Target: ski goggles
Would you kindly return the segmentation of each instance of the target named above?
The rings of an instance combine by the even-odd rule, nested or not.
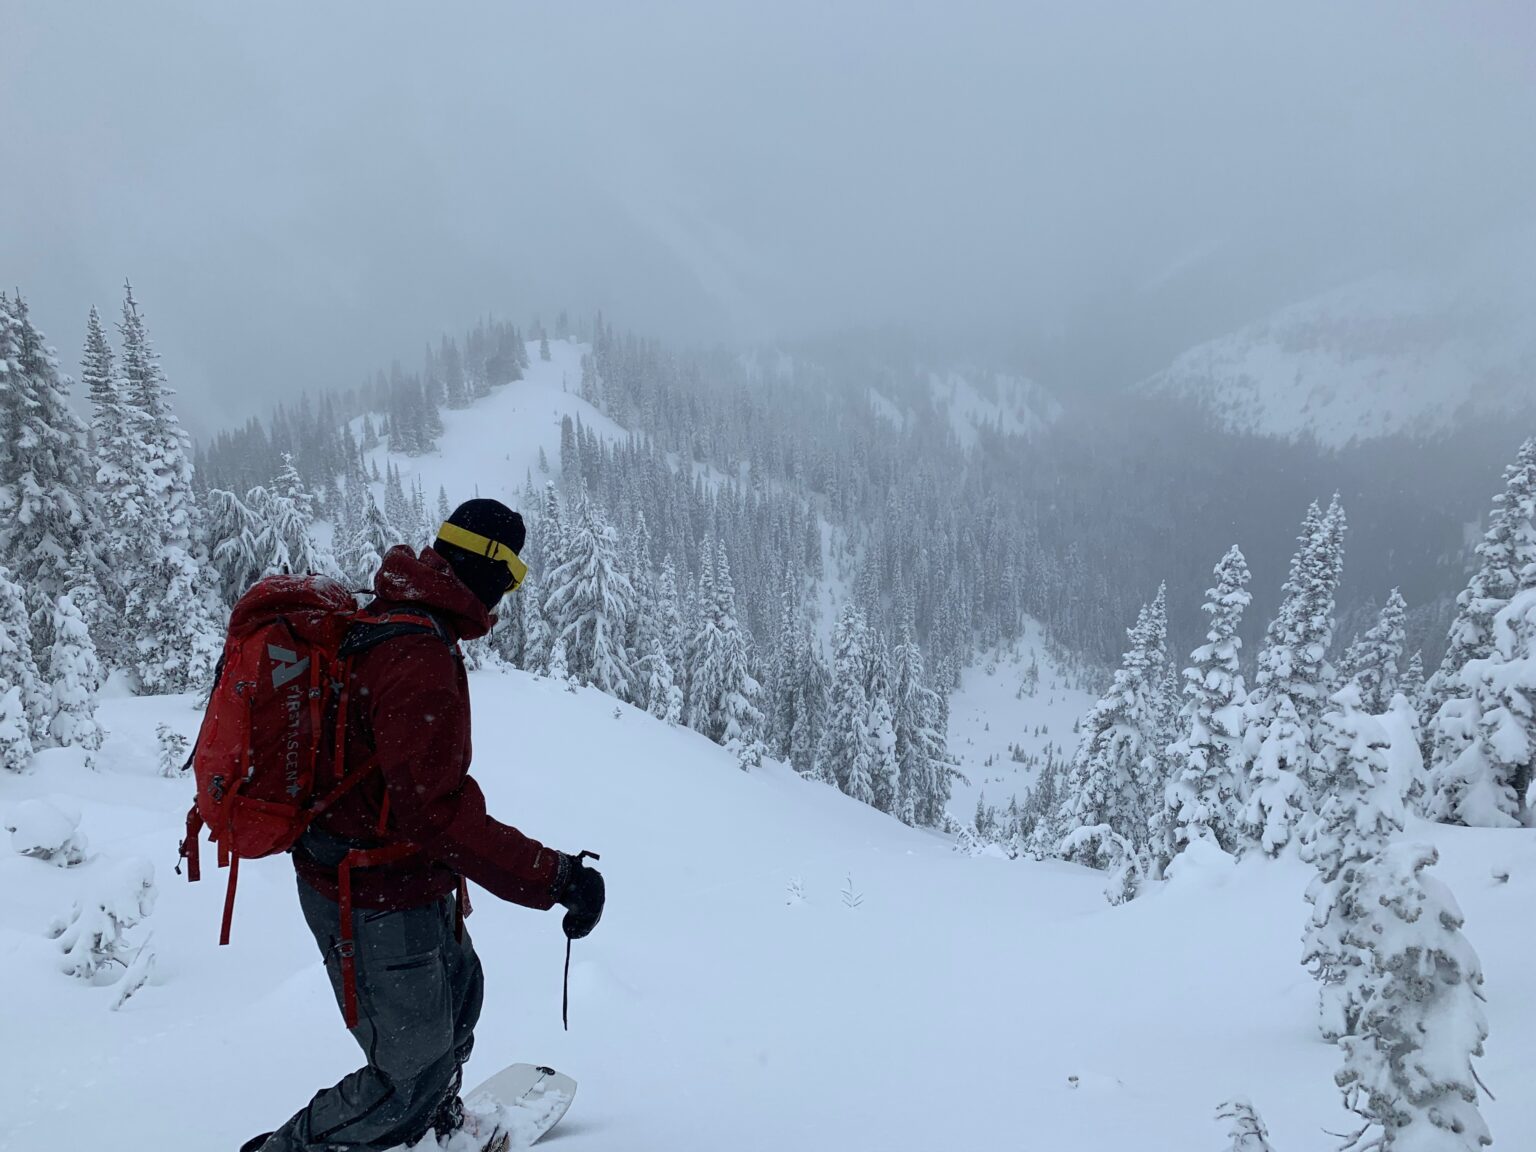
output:
[[[438,531],[438,538],[474,554],[502,563],[508,568],[510,580],[507,591],[516,590],[526,577],[528,570],[526,563],[508,546],[449,522],[443,522]]]

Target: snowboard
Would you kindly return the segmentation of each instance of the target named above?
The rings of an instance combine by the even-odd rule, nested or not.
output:
[[[499,1152],[532,1145],[549,1132],[565,1114],[574,1098],[576,1083],[572,1078],[545,1066],[521,1063],[511,1065],[492,1076],[463,1096],[466,1110],[478,1114],[494,1113],[495,1129],[484,1145],[486,1152]]]

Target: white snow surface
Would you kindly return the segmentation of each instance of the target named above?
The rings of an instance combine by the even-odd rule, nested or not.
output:
[[[1308,868],[1296,862],[1194,860],[1154,893],[1117,908],[1102,899],[1103,876],[1072,865],[964,857],[936,834],[912,830],[774,763],[744,775],[724,750],[586,689],[573,693],[520,673],[475,674],[477,773],[497,814],[561,849],[601,851],[610,904],[600,927],[574,948],[570,1033],[561,1032],[559,916],[503,905],[480,892],[469,926],[488,971],[488,994],[468,1083],[516,1060],[549,1063],[580,1081],[577,1103],[551,1139],[566,1152],[620,1148],[680,1151],[1071,1149],[1075,1152],[1178,1152],[1219,1146],[1214,1107],[1236,1093],[1252,1096],[1280,1149],[1320,1148],[1348,1122],[1331,1079],[1341,1054],[1315,1037],[1315,987],[1298,962]],[[157,722],[191,734],[199,720],[189,697],[112,698],[101,705],[110,735],[93,772],[69,752],[43,754],[30,774],[0,778],[0,812],[34,796],[74,798],[93,854],[67,870],[0,849],[0,1147],[10,1152],[229,1148],[276,1123],[357,1064],[282,859],[245,864],[229,948],[215,945],[224,886],[206,846],[204,882],[191,886],[171,872],[191,783],[158,776]],[[1500,1148],[1531,1148],[1536,1131],[1536,990],[1529,978],[1529,910],[1536,899],[1536,833],[1416,826],[1410,836],[1435,842],[1486,972],[1491,1039],[1479,1072],[1500,1099],[1481,1103]],[[61,976],[46,925],[125,858],[152,859],[160,896],[152,915],[129,931],[135,947],[151,935],[158,958],[148,985],[114,1013],[114,991]]]
[[[1166,369],[1138,386],[1146,391],[1200,403],[1230,429],[1285,439],[1313,438],[1328,448],[1398,434],[1429,436],[1449,431],[1468,418],[1501,415],[1536,417],[1536,329],[1530,325],[1532,294],[1528,266],[1513,285],[1466,270],[1450,275],[1377,275],[1282,309],[1266,319],[1186,351]]]

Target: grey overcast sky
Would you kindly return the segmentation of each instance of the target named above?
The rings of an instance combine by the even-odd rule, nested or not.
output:
[[[113,311],[130,276],[194,427],[203,431],[305,388],[349,385],[397,355],[413,367],[425,339],[489,311],[512,317],[602,307],[625,325],[679,339],[794,337],[852,326],[893,325],[1009,351],[1061,389],[1149,371],[1181,348],[1281,303],[1383,265],[1434,259],[1529,218],[1536,203],[1536,4],[1504,2],[1329,2],[761,0],[428,3],[3,0],[0,18],[0,279],[22,289],[73,373],[89,304]]]

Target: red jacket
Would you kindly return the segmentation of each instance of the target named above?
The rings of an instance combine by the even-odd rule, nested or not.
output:
[[[347,848],[407,840],[420,851],[396,862],[353,870],[353,905],[362,908],[399,909],[420,906],[453,891],[464,876],[503,899],[537,909],[549,909],[566,876],[563,856],[488,815],[482,790],[468,774],[471,758],[470,701],[466,674],[458,652],[435,634],[394,637],[352,657],[346,767],[349,772],[375,757],[380,768],[317,820],[293,852],[298,874],[332,900],[338,897],[336,865]],[[376,578],[373,610],[429,611],[461,641],[485,636],[494,621],[484,606],[435,551],[397,546],[389,551]],[[387,836],[377,835],[386,788],[389,796]]]

